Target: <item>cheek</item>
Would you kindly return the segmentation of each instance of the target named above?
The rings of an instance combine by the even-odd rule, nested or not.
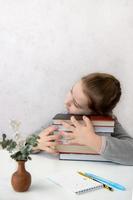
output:
[[[72,104],[69,108],[69,113],[76,114],[80,114],[84,115],[85,114],[91,114],[91,111],[87,109],[79,109],[77,108],[73,105]]]
[[[72,104],[69,108],[69,113],[74,114],[80,114],[81,111]]]

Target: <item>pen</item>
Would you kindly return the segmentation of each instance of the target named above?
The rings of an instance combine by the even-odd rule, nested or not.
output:
[[[96,180],[92,177],[87,176],[82,172],[78,172],[78,174],[81,174],[79,175],[86,177],[84,178],[88,178],[100,183],[102,183],[100,181]],[[106,190],[107,189],[111,191],[114,191],[113,188],[105,184],[103,184],[103,186]]]
[[[123,186],[119,184],[108,180],[103,178],[90,173],[84,173],[85,175],[91,177],[100,182],[114,188],[121,190],[123,190],[123,191],[127,189]]]

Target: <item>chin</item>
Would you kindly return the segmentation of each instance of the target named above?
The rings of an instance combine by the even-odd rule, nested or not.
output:
[[[73,112],[68,109],[67,108],[67,112],[70,114],[77,114]]]
[[[69,110],[68,113],[71,114],[76,115],[77,113],[77,115],[81,113],[77,112],[74,112]]]
[[[70,111],[66,106],[66,112],[69,113],[70,113]]]
[[[78,114],[76,115],[80,114],[80,112],[76,112],[75,110],[75,112],[70,110],[67,106],[66,109],[69,114],[74,114],[72,115]]]

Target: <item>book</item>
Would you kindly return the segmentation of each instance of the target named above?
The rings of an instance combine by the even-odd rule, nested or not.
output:
[[[105,159],[99,154],[87,154],[73,153],[60,153],[59,155],[59,159],[62,160],[70,160],[85,161],[101,161],[105,162],[109,161]]]
[[[56,145],[56,150],[60,153],[72,153],[89,154],[97,154],[95,150],[89,147],[84,145],[74,144],[70,144],[66,143],[69,141],[65,138],[66,137],[62,135],[62,137],[57,141],[58,143],[57,147]],[[102,135],[106,135],[110,136],[113,131],[114,133],[114,119],[110,116],[92,116],[88,115],[89,119],[90,117],[93,122],[94,122],[95,126],[94,125],[95,131],[97,130],[96,134]],[[60,130],[61,131],[64,131],[68,133],[69,135],[70,130],[66,128],[62,125],[61,124],[61,120],[64,121],[71,123],[70,122],[70,118],[71,116],[75,116],[76,119],[81,123],[83,123],[82,117],[84,116],[82,115],[81,115],[63,114],[59,113],[53,117],[53,124],[57,126],[57,130],[53,132],[55,133],[53,134],[58,134]],[[104,123],[105,121],[105,125]]]
[[[103,188],[103,184],[95,181],[94,180],[85,178],[80,175],[76,172],[75,171],[73,172],[59,172],[49,176],[48,179],[54,183],[55,184],[61,187],[67,191],[70,192],[77,194],[82,194],[86,192],[93,191],[98,189]]]
[[[97,154],[97,152],[93,149],[90,147],[83,145],[76,144],[78,145],[74,144],[70,145],[66,144],[61,144],[57,143],[59,144],[55,147],[58,152],[61,153],[73,153],[88,154]]]
[[[94,128],[95,132],[100,134],[105,133],[113,133],[114,131],[114,126],[94,126]],[[57,125],[56,126],[60,132],[61,131],[70,132],[70,130],[69,129],[64,127],[62,125],[58,124],[55,124],[53,125]]]
[[[89,118],[94,126],[103,126],[108,127],[106,126],[114,127],[114,122],[115,124],[114,118],[111,116],[107,116],[109,115],[105,116],[99,115],[100,116],[94,115],[84,115]],[[67,114],[60,113],[56,114],[53,118],[53,124],[57,125],[61,123],[60,122],[62,119],[63,121],[71,123],[70,119],[73,115],[79,122],[82,122],[83,121],[82,116],[83,118],[83,115]]]

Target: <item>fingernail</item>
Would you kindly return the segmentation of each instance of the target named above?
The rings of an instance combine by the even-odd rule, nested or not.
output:
[[[63,131],[59,131],[59,134],[62,135],[65,133]]]
[[[58,126],[53,126],[54,129],[58,129]]]

